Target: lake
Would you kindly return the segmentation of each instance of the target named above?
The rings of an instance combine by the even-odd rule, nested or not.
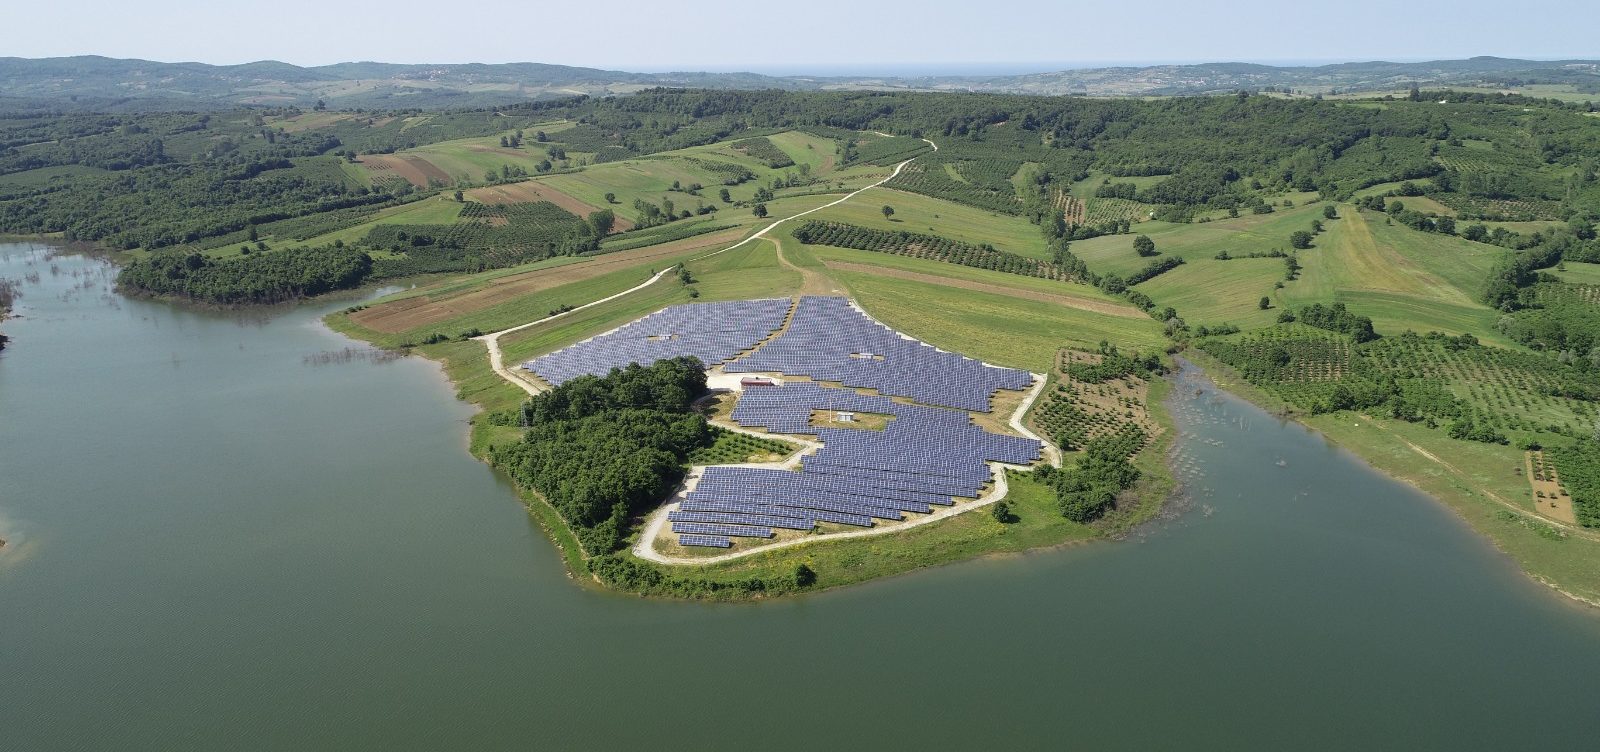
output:
[[[596,749],[650,745],[663,749],[1196,748],[1594,748],[1600,738],[1600,615],[1536,585],[1438,502],[1377,474],[1299,425],[1283,423],[1185,371],[1172,405],[1182,435],[1173,460],[1187,490],[1172,516],[1125,540],[973,561],[835,591],[754,605],[651,601],[577,586],[504,479],[465,451],[472,407],[458,401],[437,365],[419,358],[387,359],[319,324],[335,301],[249,314],[197,311],[115,295],[107,263],[16,242],[0,246],[0,276],[24,281],[16,318],[2,324],[12,343],[0,356],[0,588],[0,743],[9,750]]]

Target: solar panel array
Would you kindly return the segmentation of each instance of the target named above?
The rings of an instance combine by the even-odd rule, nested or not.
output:
[[[1030,374],[1022,370],[996,367],[907,338],[868,317],[842,297],[809,296],[801,298],[789,327],[760,350],[724,367],[727,372],[769,372],[808,376],[816,380],[840,382],[851,387],[872,388],[884,394],[909,398],[919,403],[988,412],[991,395],[998,389],[1026,389],[1033,382]]]
[[[717,365],[760,343],[782,326],[791,306],[790,299],[766,299],[729,302],[688,304],[669,307],[604,334],[527,362],[522,366],[555,386],[581,375],[603,376],[611,370],[635,363],[650,365],[658,360],[687,355],[698,357],[708,368]]]
[[[724,466],[707,467],[670,517],[682,542],[692,530],[678,530],[681,523],[810,530],[820,521],[867,527],[878,520],[903,520],[906,512],[929,514],[935,506],[951,506],[956,497],[975,498],[992,476],[987,461],[1026,464],[1039,460],[1041,446],[1036,440],[990,433],[973,424],[966,412],[895,402],[891,399],[807,382],[790,382],[783,385],[744,392],[731,417],[744,427],[763,427],[773,432],[817,434],[824,447],[803,459],[800,471]],[[883,430],[813,427],[810,416],[817,410],[893,415]]]

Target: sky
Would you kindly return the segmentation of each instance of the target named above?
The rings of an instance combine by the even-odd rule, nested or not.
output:
[[[268,2],[169,0],[51,2],[0,0],[0,14],[9,28],[0,56],[42,57],[84,54],[225,64],[271,59],[307,66],[359,60],[405,63],[540,62],[634,71],[743,70],[777,74],[826,73],[1023,72],[1095,65],[1224,61],[1295,63],[1378,60],[1407,61],[1491,55],[1539,59],[1600,58],[1600,3],[1577,0],[1432,0],[1296,3],[1279,0],[1080,2],[1005,0],[811,0],[783,3],[576,2],[572,0],[475,0],[454,4],[435,0],[275,0]]]

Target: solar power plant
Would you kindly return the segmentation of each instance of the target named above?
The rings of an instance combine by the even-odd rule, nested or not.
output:
[[[659,360],[682,356],[695,356],[709,368],[730,359],[760,343],[782,326],[791,306],[790,299],[765,299],[728,302],[687,304],[672,306],[625,325],[615,330],[524,363],[522,367],[536,374],[553,385],[559,385],[580,375],[600,376],[633,363],[649,365]]]
[[[841,297],[808,296],[801,298],[789,327],[760,350],[725,366],[727,372],[769,372],[808,376],[816,380],[839,382],[849,387],[872,388],[883,394],[909,398],[919,403],[988,412],[990,397],[999,389],[1026,389],[1033,382],[1030,374],[1022,370],[994,367],[905,337],[875,321]]]
[[[935,506],[951,506],[957,498],[976,498],[993,476],[987,462],[1026,464],[1039,460],[1041,447],[1036,440],[990,433],[973,424],[967,413],[943,408],[898,403],[888,398],[807,382],[789,382],[780,386],[744,391],[731,416],[744,427],[762,427],[776,433],[814,433],[822,440],[823,448],[803,459],[800,470],[720,466],[707,467],[669,519],[674,521],[752,525],[809,531],[819,521],[871,527],[875,520],[904,520],[906,512],[929,514]],[[883,430],[811,427],[810,416],[817,410],[847,411],[893,415]]]
[[[875,321],[841,297],[807,296],[794,305],[787,298],[670,306],[607,333],[527,362],[522,366],[555,386],[582,375],[602,375],[633,363],[647,365],[664,358],[694,356],[709,367],[720,364],[730,373],[781,373],[876,390],[879,396],[802,381],[744,391],[731,416],[736,423],[777,433],[817,435],[824,447],[803,459],[800,470],[709,466],[669,518],[681,544],[727,549],[735,538],[768,538],[778,529],[810,531],[819,521],[870,528],[875,520],[902,521],[908,513],[927,514],[960,498],[976,498],[993,476],[987,462],[1027,464],[1040,458],[1038,441],[989,433],[974,425],[965,411],[989,412],[989,401],[999,389],[1025,389],[1033,383],[1027,371],[994,367],[905,337]],[[811,426],[811,417],[816,410],[893,415],[883,430]],[[889,396],[908,398],[918,404],[896,403]],[[739,356],[765,341],[757,352]]]

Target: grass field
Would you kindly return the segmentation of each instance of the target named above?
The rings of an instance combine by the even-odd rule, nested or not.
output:
[[[444,195],[439,195],[382,210],[365,222],[333,232],[300,241],[265,238],[273,247],[278,249],[327,245],[337,240],[351,246],[363,238],[374,227],[380,224],[405,225],[436,224],[450,224],[455,222],[459,216],[463,205]]]
[[[1565,282],[1577,284],[1600,284],[1600,264],[1576,262],[1567,262],[1564,271],[1553,269],[1544,270],[1556,275]]]
[[[1117,318],[1003,295],[851,272],[835,272],[833,276],[845,285],[866,310],[885,324],[919,339],[992,363],[1042,372],[1052,365],[1055,351],[1062,345],[1091,348],[1106,339],[1134,349],[1147,350],[1163,347],[1160,325],[1151,319]]]
[[[43,187],[81,177],[110,174],[110,171],[99,168],[80,165],[64,165],[39,168],[0,175],[0,189],[31,189]]]
[[[888,230],[932,234],[978,245],[988,243],[1001,250],[1040,259],[1049,259],[1049,252],[1039,228],[1020,217],[1000,214],[939,199],[892,189],[880,188],[864,193],[855,200],[811,215],[808,219],[836,221]],[[893,217],[885,218],[881,208],[887,204],[894,209]]]
[[[1284,265],[1281,259],[1234,259],[1228,261],[1206,260],[1192,261],[1136,286],[1137,290],[1149,296],[1160,306],[1172,306],[1190,326],[1230,323],[1243,327],[1271,324],[1275,319],[1279,310],[1260,310],[1259,298],[1274,295],[1274,284],[1284,278]]]
[[[1322,216],[1322,205],[1311,205],[1282,210],[1266,215],[1247,215],[1236,218],[1191,224],[1151,221],[1136,225],[1135,234],[1105,236],[1074,242],[1070,249],[1096,273],[1126,275],[1146,265],[1151,259],[1138,257],[1132,248],[1136,234],[1149,235],[1162,255],[1182,257],[1187,261],[1210,259],[1223,250],[1234,256],[1277,249],[1286,251],[1290,248],[1288,238],[1293,231],[1307,229],[1311,221]]]

